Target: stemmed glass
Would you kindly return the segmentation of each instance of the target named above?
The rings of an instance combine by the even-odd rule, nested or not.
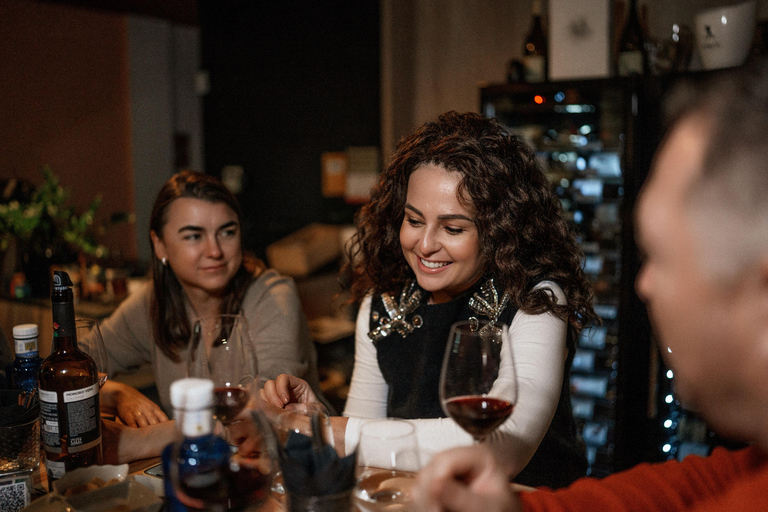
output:
[[[374,512],[384,510],[407,510],[410,502],[410,490],[415,481],[416,472],[420,469],[420,457],[413,423],[402,420],[389,419],[366,423],[361,430],[361,435],[357,450],[357,483],[355,489],[355,502],[363,512]]]
[[[256,400],[259,390],[258,365],[253,343],[246,318],[239,314],[221,314],[199,319],[194,324],[187,358],[188,376],[212,380],[214,385],[212,411],[213,418],[221,424],[223,437],[230,446],[228,463],[218,489],[225,489],[227,509],[239,509],[254,507],[266,501],[276,470],[276,451],[270,447],[274,441],[267,421],[258,409]],[[179,466],[171,470],[171,479],[181,497],[186,494],[183,487],[178,488],[182,479],[177,478],[183,467]],[[207,502],[198,496],[198,504],[202,500],[205,505],[213,510],[221,506],[217,492],[211,492]],[[183,462],[183,457],[174,457],[175,460]]]
[[[511,346],[505,325],[499,325],[486,321],[471,320],[452,324],[442,365],[440,381],[440,398],[443,409],[459,426],[472,435],[476,444],[481,443],[489,434],[506,420],[512,412],[517,398],[517,382]]]
[[[229,314],[223,314],[200,319],[195,323],[189,349],[188,368],[188,376],[211,379],[214,383],[214,418],[223,425],[225,439],[233,445],[230,427],[250,402],[256,398],[258,383],[258,366],[254,347],[249,331],[248,323],[243,315]]]
[[[77,317],[75,321],[76,325],[76,334],[78,342],[78,348],[89,356],[94,362],[97,368],[99,386],[102,387],[108,378],[109,370],[109,361],[107,352],[98,321],[94,319],[83,317]]]

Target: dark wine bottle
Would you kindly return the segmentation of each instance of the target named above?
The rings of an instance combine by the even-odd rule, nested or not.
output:
[[[615,74],[618,76],[626,76],[645,75],[647,68],[647,56],[644,45],[644,36],[637,9],[637,0],[629,0],[629,7],[627,16],[627,20],[621,34],[615,60]]]
[[[533,18],[531,29],[527,35],[524,44],[522,61],[524,70],[524,78],[526,82],[536,83],[546,81],[548,75],[547,68],[548,64],[547,45],[547,39],[543,27],[541,17],[541,4],[540,0],[533,0],[532,14]]]
[[[64,473],[81,467],[102,464],[102,443],[99,407],[99,382],[97,368],[93,360],[86,354],[79,350],[77,344],[72,286],[69,275],[62,271],[54,271],[52,302],[53,324],[54,331],[52,352],[42,363],[38,377],[39,387],[41,438],[45,453],[45,463],[50,489],[53,481],[61,477]]]
[[[13,327],[13,333],[15,356],[14,361],[10,364],[6,370],[6,374],[9,386],[12,389],[28,392],[33,392],[37,390],[37,382],[39,370],[42,362],[38,352],[38,326],[35,324],[21,324]]]

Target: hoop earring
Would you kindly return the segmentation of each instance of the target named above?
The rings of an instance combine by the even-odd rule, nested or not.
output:
[[[163,266],[167,266],[167,258],[163,257],[162,259],[161,257],[161,262]]]

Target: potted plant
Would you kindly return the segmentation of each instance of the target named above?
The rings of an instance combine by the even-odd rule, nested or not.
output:
[[[13,273],[23,272],[31,290],[32,296],[47,296],[49,289],[49,271],[51,265],[70,263],[78,260],[81,255],[99,259],[108,257],[108,249],[97,241],[97,237],[107,226],[95,224],[95,215],[101,203],[101,197],[97,196],[82,214],[67,204],[69,193],[60,183],[58,178],[48,166],[42,166],[44,181],[37,187],[28,182],[13,179],[4,184],[0,198],[0,250],[9,261],[5,261],[3,267],[7,274],[9,269]],[[126,214],[117,214],[112,216],[109,223],[127,221]]]

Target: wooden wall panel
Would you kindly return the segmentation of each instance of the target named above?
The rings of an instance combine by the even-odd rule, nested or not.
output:
[[[36,183],[42,181],[41,166],[48,163],[72,193],[72,203],[83,209],[100,192],[104,200],[98,216],[103,219],[113,212],[131,211],[134,205],[130,151],[130,110],[127,25],[127,15],[22,0],[4,0],[0,5],[0,179],[13,177],[26,178]],[[116,254],[131,259],[136,257],[136,238],[133,225],[124,224],[111,229],[104,240]]]

